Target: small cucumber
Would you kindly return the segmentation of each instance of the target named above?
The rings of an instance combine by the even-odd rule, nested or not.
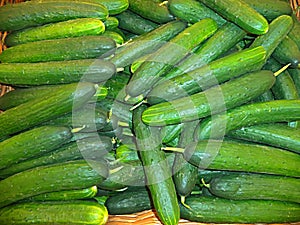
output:
[[[115,31],[116,29],[112,30],[106,30],[102,35],[102,36],[107,37],[115,41],[117,46],[119,45],[123,45],[125,41],[123,36],[121,35],[120,34],[120,33]]]
[[[13,32],[7,35],[5,39],[5,44],[8,46],[13,46],[30,42],[45,40],[54,39],[73,37],[92,35],[97,35],[103,33],[105,30],[105,26],[103,22],[99,19],[95,18],[79,18],[77,19],[64,21],[55,23],[47,24],[42,26],[34,27],[18,31]]]
[[[109,30],[113,30],[119,26],[119,21],[116,17],[112,16],[109,16],[104,22],[105,27],[105,31]]]
[[[170,142],[175,138],[181,133],[183,128],[183,124],[177,124],[173,125],[165,126],[161,128],[162,138],[162,143],[165,144],[169,143]]]

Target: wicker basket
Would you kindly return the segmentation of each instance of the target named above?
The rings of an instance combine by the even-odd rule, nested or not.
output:
[[[107,225],[130,225],[128,224],[135,225],[162,225],[162,223],[161,223],[156,215],[155,211],[151,210],[147,210],[138,213],[125,215],[110,215],[108,220]],[[300,0],[290,0],[290,2],[291,6],[294,11],[295,15],[300,19]],[[6,32],[2,33],[0,31],[0,54],[6,48],[4,44],[4,40],[7,34]],[[0,97],[13,89],[12,87],[0,84]],[[179,224],[180,225],[203,225],[206,223],[200,223],[188,221],[189,220],[180,219]],[[0,0],[0,6],[3,6],[5,4],[23,2],[23,0]],[[300,221],[299,223],[294,223],[292,224],[299,225],[300,225]],[[279,225],[277,224],[269,224],[272,225]]]

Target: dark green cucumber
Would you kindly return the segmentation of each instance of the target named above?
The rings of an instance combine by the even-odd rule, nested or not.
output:
[[[167,102],[160,103],[152,106],[145,110],[142,116],[142,119],[144,123],[154,126],[160,126],[168,124],[174,124],[203,118],[241,105],[257,97],[271,88],[275,81],[275,77],[271,71],[263,70],[255,72],[249,73],[219,85],[198,93]]]
[[[110,16],[104,21],[105,29],[106,30],[113,30],[119,26],[119,21],[116,17],[112,16]]]
[[[90,199],[96,196],[97,192],[97,186],[94,186],[90,187],[81,189],[67,190],[62,191],[50,192],[42,194],[36,195],[24,200],[34,201],[68,201],[73,200]]]
[[[199,168],[206,169],[220,170],[235,171],[248,172],[263,173],[295,177],[300,177],[300,172],[298,166],[300,161],[299,154],[281,149],[264,145],[248,144],[239,142],[220,140],[201,140],[203,141],[193,142],[185,146],[183,154],[185,159]]]
[[[162,143],[165,144],[169,143],[171,141],[178,136],[182,132],[183,124],[177,124],[173,125],[165,126],[161,128],[162,138]]]
[[[164,24],[155,29],[150,32],[144,34],[133,39],[124,45],[117,48],[114,55],[110,60],[113,63],[118,67],[124,67],[129,65],[137,59],[142,56],[155,51],[167,41],[174,37],[186,27],[186,24],[180,21],[171,21],[171,22]]]
[[[79,189],[89,187],[101,183],[107,177],[108,173],[107,165],[102,161],[96,161],[90,160],[87,162],[84,160],[78,160],[76,161],[71,161],[45,166],[38,167],[18,173],[5,179],[0,181],[0,189],[3,194],[0,201],[0,206],[3,207],[20,200],[40,194],[50,192],[74,189]]]
[[[99,19],[95,18],[79,18],[77,19],[64,21],[55,23],[47,24],[42,26],[34,27],[10,33],[5,39],[5,43],[7,46],[11,46],[37,41],[62,38],[83,36],[90,35],[97,35],[103,33],[105,30],[105,26],[103,22]]]
[[[165,101],[169,101],[190,95],[191,95],[234,78],[246,73],[254,71],[265,61],[266,52],[262,46],[260,46],[255,48],[245,49],[218,59],[211,62],[206,65],[191,71],[175,77],[171,79],[156,85],[147,96],[147,103],[152,104],[156,104]]]
[[[23,44],[11,47],[2,52],[0,56],[0,61],[3,63],[26,63],[43,62],[54,61],[73,60],[93,58],[102,58],[111,54],[115,51],[116,45],[115,41],[112,39],[102,35],[94,36],[90,36],[86,36],[65,38],[48,40],[37,41]]]
[[[116,148],[116,159],[123,163],[136,162],[137,162],[140,160],[138,154],[136,150],[136,147],[134,143],[130,144],[129,144],[125,143],[127,144],[122,144]]]
[[[116,42],[117,46],[120,45],[124,44],[125,41],[123,36],[118,33],[120,32],[116,32],[114,28],[114,30],[107,30],[101,35],[112,39]]]
[[[129,10],[127,10],[116,16],[118,18],[119,22],[119,27],[124,30],[131,32],[131,33],[140,35],[151,31],[155,29],[159,26],[158,24],[146,19],[135,13]]]
[[[113,64],[108,61],[100,59],[84,59],[80,60],[56,61],[49,62],[31,63],[0,63],[0,82],[4,84],[15,86],[22,86],[24,87],[41,85],[62,84],[74,83],[75,82],[84,81],[98,83],[105,81],[113,76],[116,72],[116,68]]]
[[[1,126],[0,133],[0,137],[17,133],[62,115],[68,113],[81,107],[95,94],[96,88],[94,84],[90,83],[73,83],[71,84],[64,85],[57,87],[53,87],[53,92],[45,99],[44,97],[38,98],[15,107],[8,110],[0,114],[0,122]]]
[[[105,20],[108,16],[108,12],[107,8],[102,5],[89,4],[84,2],[71,2],[67,1],[55,2],[45,2],[41,3],[32,1],[28,1],[17,4],[7,4],[0,9],[0,31],[9,31],[18,30],[30,27],[37,26],[49,23],[64,21],[72,19],[81,18],[97,18],[101,20]]]
[[[298,69],[288,69],[288,71],[293,80],[297,90],[299,97],[300,95],[300,70]]]
[[[276,0],[266,0],[262,1],[256,0],[243,0],[244,2],[248,4],[258,12],[262,15],[269,21],[271,21],[278,17],[282,15],[291,15],[292,13],[292,9],[288,1]]]
[[[300,179],[291,177],[269,175],[267,174],[239,174],[237,175],[230,175],[213,178],[209,183],[209,189],[213,195],[224,198],[237,200],[254,199],[274,200],[300,203]]]
[[[66,127],[60,126],[42,126],[28,131],[23,132],[5,140],[0,143],[0,169],[2,169],[34,157],[39,156],[45,153],[52,151],[62,145],[70,141],[72,137],[72,133],[70,129]]]
[[[227,135],[230,137],[241,139],[268,145],[281,148],[288,149],[288,150],[300,153],[300,129],[287,126],[288,125],[277,123],[272,124],[262,124],[244,127],[239,129],[230,131]]]
[[[213,117],[209,117],[199,123],[199,125],[195,131],[195,139],[199,139],[198,140],[211,138],[216,139],[222,138],[226,134],[231,131],[244,127],[263,123],[284,122],[296,121],[300,119],[300,100],[274,100],[267,102],[260,102],[247,104],[228,110],[224,113],[215,115]]]
[[[163,24],[171,21],[175,19],[175,17],[170,13],[166,4],[160,3],[150,0],[128,0],[129,2],[129,9],[134,12],[143,17],[153,21],[157,23]],[[151,13],[148,12],[151,11]]]
[[[284,37],[284,38],[278,46],[277,46],[272,55],[274,58],[282,64],[285,65],[291,63],[291,67],[294,68],[299,69],[300,67],[300,50],[295,42],[288,35]]]
[[[43,155],[39,157],[30,159],[0,170],[0,178],[6,178],[13,175],[36,167],[43,166],[81,159],[101,159],[108,152],[112,150],[112,143],[111,138],[104,136],[88,137],[75,141],[65,144],[51,152]]]
[[[221,1],[213,0],[200,0],[205,4],[212,9],[228,20],[231,21],[241,27],[248,32],[253,34],[260,35],[267,33],[268,29],[269,29],[268,22],[263,16],[246,3],[240,0],[225,0]]]
[[[192,25],[181,32],[177,36],[173,38],[167,43],[161,47],[155,52],[143,63],[139,67],[132,76],[128,84],[127,83],[126,91],[129,97],[134,97],[142,94],[145,96],[149,91],[161,77],[164,74],[177,63],[187,55],[189,54],[191,50],[211,36],[217,29],[217,24],[211,18],[206,18]]]
[[[177,65],[165,75],[165,79],[170,79],[176,76],[193,70],[199,67],[203,66],[212,61],[216,59],[222,55],[244,38],[246,36],[246,32],[234,24],[229,22],[228,22],[223,25],[205,42],[194,52],[189,56]]]
[[[145,189],[141,189],[137,191],[125,191],[118,193],[115,195],[109,197],[105,203],[105,205],[107,208],[110,215],[115,215],[130,214],[140,212],[144,210],[150,210],[152,207],[151,198],[150,200],[149,192]]]
[[[275,201],[269,200],[249,200],[237,201],[213,197],[205,197],[191,196],[186,199],[186,203],[192,208],[188,209],[183,206],[180,207],[182,218],[192,221],[206,223],[238,223],[242,224],[247,223],[285,223],[298,222],[300,219],[299,215],[300,213],[300,209],[299,204],[290,202]]]
[[[254,98],[253,102],[259,102],[270,101],[274,100],[274,96],[271,90],[269,90],[259,96],[255,99]]]
[[[31,202],[19,203],[5,207],[0,210],[0,222],[8,225],[19,224],[34,224],[38,225],[45,224],[52,224],[73,225],[82,224],[97,225],[101,225],[106,223],[108,219],[108,212],[105,206],[93,201],[79,200],[72,201],[57,201],[35,202]]]
[[[293,29],[289,32],[288,36],[296,43],[299,49],[300,49],[300,22],[295,14],[290,15],[292,16],[294,23]]]
[[[219,26],[222,26],[226,21],[225,19],[220,16],[214,11],[212,10],[201,2],[196,0],[169,0],[168,3],[168,8],[172,15],[173,14],[177,18],[193,24],[205,18],[210,18],[216,21]]]
[[[136,137],[136,143],[144,170],[147,182],[147,186],[150,190],[150,194],[153,204],[162,223],[167,224],[177,224],[179,220],[180,215],[176,192],[174,184],[172,180],[172,173],[170,168],[166,160],[165,153],[161,149],[161,141],[160,132],[158,128],[154,127],[150,127],[144,124],[141,119],[142,113],[146,107],[145,105],[142,105],[133,111],[133,124],[134,130]]]

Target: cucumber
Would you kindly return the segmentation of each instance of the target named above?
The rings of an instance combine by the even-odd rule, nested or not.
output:
[[[115,41],[110,38],[106,37],[102,35],[97,36],[86,36],[57,39],[37,41],[11,47],[2,52],[0,56],[0,61],[3,63],[29,63],[40,62],[57,61],[83,59],[94,58],[102,58],[108,56],[114,52],[116,45]]]
[[[49,152],[70,141],[73,135],[70,129],[66,127],[60,126],[43,126],[27,131],[23,132],[5,140],[0,143],[0,169],[16,164],[23,161],[43,154]]]
[[[183,152],[184,158],[197,167],[203,169],[249,172],[259,173],[263,173],[295,177],[300,177],[300,172],[298,166],[300,159],[298,154],[296,153],[273,147],[263,145],[249,144],[239,142],[220,140],[204,140],[196,142],[192,142],[185,147]]]
[[[183,30],[186,26],[186,24],[180,21],[172,21],[163,25],[162,25],[155,29],[150,32],[144,34],[135,38],[124,45],[117,48],[114,55],[110,60],[113,63],[118,67],[124,67],[129,65],[137,59],[142,56],[155,51],[162,45]]]
[[[124,44],[125,41],[123,36],[119,34],[119,33],[115,31],[116,27],[114,30],[106,30],[102,35],[102,36],[107,37],[113,39],[116,43],[117,46],[120,45]]]
[[[288,71],[293,80],[297,90],[299,97],[300,95],[300,73],[299,69],[288,69]]]
[[[93,201],[79,200],[73,201],[59,201],[33,202],[19,203],[5,207],[0,210],[0,222],[8,225],[17,224],[35,224],[39,225],[44,224],[54,224],[71,225],[82,224],[97,225],[101,225],[106,223],[108,219],[108,213],[106,207]]]
[[[0,189],[3,193],[0,202],[0,206],[3,207],[32,196],[49,192],[60,191],[65,190],[86,188],[101,183],[108,175],[107,165],[102,161],[94,161],[90,160],[87,162],[84,160],[78,160],[76,161],[71,161],[45,166],[38,167],[18,173],[5,179],[0,181]],[[12,187],[14,187],[13,192]]]
[[[160,48],[154,53],[143,63],[140,66],[137,70],[132,76],[129,82],[126,87],[126,92],[129,97],[135,97],[141,94],[145,96],[157,81],[161,79],[160,77],[165,73],[188,54],[194,48],[213,34],[217,29],[217,24],[212,19],[208,18],[200,21],[187,28]]]
[[[289,32],[288,36],[296,43],[299,49],[300,49],[300,21],[299,21],[297,16],[294,14],[292,14],[291,17],[293,18],[294,24],[293,29]]]
[[[162,143],[165,144],[169,143],[170,142],[175,138],[182,132],[183,124],[177,124],[173,125],[165,126],[161,128],[162,138]]]
[[[269,28],[268,21],[261,14],[256,11],[249,5],[247,3],[240,0],[225,0],[221,1],[215,0],[200,0],[202,2],[228,20],[236,24],[248,32],[253,34],[260,35],[267,33]]]
[[[129,2],[129,9],[134,12],[143,17],[157,23],[162,24],[169,22],[175,19],[173,15],[170,13],[166,4],[160,3],[150,0],[128,0]],[[151,13],[148,12],[151,11]]]
[[[84,2],[68,2],[70,1],[45,2],[41,3],[33,1],[28,1],[17,4],[7,4],[0,8],[0,31],[12,31],[41,25],[49,23],[64,21],[72,19],[81,18],[97,18],[101,20],[105,20],[108,16],[108,12],[107,8],[102,5],[89,4]]]
[[[255,48],[245,49],[218,59],[211,62],[206,65],[181,75],[179,75],[171,79],[156,85],[147,96],[147,103],[152,104],[156,104],[165,101],[169,101],[194,94],[201,91],[222,83],[236,77],[249,72],[256,71],[259,66],[265,61],[266,52],[262,46],[260,46]]]
[[[118,28],[119,24],[119,22],[118,18],[117,18],[113,16],[109,16],[104,22],[106,32],[108,30],[113,30],[117,28]]]
[[[221,26],[227,21],[219,15],[201,2],[196,0],[169,0],[167,5],[170,12],[177,18],[192,24],[197,22],[203,19],[208,18],[215,20],[219,27],[220,26]]]
[[[288,125],[277,123],[272,124],[262,124],[244,127],[234,130],[230,131],[227,135],[231,137],[254,142],[268,145],[281,148],[300,153],[300,129],[287,126]]]
[[[213,117],[209,117],[202,121],[196,129],[194,138],[198,140],[211,138],[216,139],[221,138],[229,132],[243,127],[248,126],[265,123],[282,122],[286,122],[295,121],[300,119],[300,100],[274,100],[267,102],[259,102],[255,103],[247,104],[228,110],[224,113],[216,115]]]
[[[165,224],[178,224],[179,219],[180,215],[179,208],[176,196],[176,192],[174,184],[172,180],[172,175],[171,170],[166,160],[166,157],[164,152],[160,150],[161,146],[161,142],[160,133],[159,129],[155,127],[150,127],[144,124],[141,119],[142,112],[144,111],[146,107],[144,104],[134,110],[133,115],[133,129],[135,133],[136,137],[136,144],[143,166],[145,174],[147,181],[147,186],[150,192],[150,196],[153,202],[154,208],[156,209],[159,219]]]
[[[63,191],[51,192],[38,195],[36,195],[27,199],[23,200],[26,201],[68,201],[73,200],[90,199],[96,196],[97,192],[97,186],[93,186],[91,187],[90,187],[82,189],[67,190]]]
[[[299,221],[299,215],[300,209],[299,204],[290,202],[275,201],[269,200],[249,200],[237,201],[214,197],[196,196],[187,197],[186,203],[192,208],[190,209],[180,206],[182,218],[192,221],[206,223],[242,223],[240,224],[249,223],[290,223]]]
[[[212,194],[218,197],[237,200],[254,199],[274,200],[300,203],[300,193],[299,187],[300,183],[300,179],[290,177],[269,175],[267,174],[241,174],[237,175],[227,175],[214,178],[209,183],[209,189]]]
[[[262,15],[269,21],[271,21],[278,17],[282,15],[291,15],[292,13],[292,9],[288,1],[276,0],[266,0],[262,1],[256,0],[243,0],[244,2],[248,4],[258,12]]]
[[[26,87],[44,85],[65,84],[77,82],[82,81],[97,83],[105,81],[113,76],[116,72],[116,67],[111,63],[102,59],[84,59],[80,60],[56,61],[49,62],[29,63],[0,63],[0,82],[7,85]]]
[[[125,143],[127,144],[122,144],[116,148],[116,159],[123,163],[137,162],[140,160],[138,154],[136,150],[136,147],[134,143],[130,144]]]
[[[156,104],[151,106],[143,112],[142,119],[144,123],[154,126],[163,126],[169,124],[174,124],[188,121],[195,120],[219,113],[226,110],[239,106],[257,97],[271,88],[275,81],[275,77],[271,71],[263,70],[255,72],[249,73],[220,85],[192,95],[167,102]]]
[[[79,18],[77,19],[64,21],[55,23],[47,24],[42,26],[34,27],[9,33],[5,39],[5,44],[8,46],[13,46],[30,42],[53,39],[84,36],[91,35],[97,35],[103,33],[105,30],[105,26],[103,22],[99,19],[95,18]]]
[[[42,155],[36,158],[29,159],[0,170],[0,178],[6,178],[13,175],[36,167],[43,166],[60,163],[68,161],[76,160],[81,159],[101,159],[108,152],[112,150],[112,143],[111,138],[103,136],[97,137],[98,138],[88,137],[75,141],[65,144],[51,152]]]
[[[254,102],[259,102],[270,101],[274,100],[274,96],[271,90],[269,90],[267,91],[261,95],[257,97],[257,98],[252,101]]]
[[[0,133],[0,137],[17,133],[25,130],[49,120],[62,115],[68,113],[81,107],[95,94],[96,90],[95,85],[91,83],[74,83],[66,85],[57,87],[53,87],[53,93],[49,94],[47,98],[42,97],[22,104],[6,111],[0,114],[0,122],[1,126]]]
[[[151,31],[157,28],[158,28],[159,25],[158,24],[146,19],[135,13],[129,10],[127,10],[116,16],[118,18],[119,22],[119,27],[124,30],[128,31],[134,34],[140,35]]]

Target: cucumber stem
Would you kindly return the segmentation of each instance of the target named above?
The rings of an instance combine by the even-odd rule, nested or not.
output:
[[[118,68],[117,67],[116,72],[123,72],[124,70],[124,68],[120,67],[122,68]]]
[[[126,95],[124,99],[125,102],[129,100],[131,97],[130,95]]]
[[[290,63],[286,65],[274,73],[274,75],[275,77],[279,75],[287,69],[291,64],[292,63]]]
[[[137,108],[144,103],[148,102],[146,100],[142,100],[142,101],[138,103],[132,107],[131,106],[130,111],[132,111]]]
[[[187,208],[190,209],[191,209],[191,207],[185,203],[185,201],[186,197],[184,196],[180,196],[180,200],[182,205]]]
[[[84,129],[86,127],[84,124],[82,127],[74,128],[71,130],[71,133],[77,133]]]
[[[210,188],[210,185],[205,182],[203,177],[202,179],[201,177],[201,183],[205,186],[203,187]]]
[[[129,124],[125,122],[121,121],[118,121],[118,125],[124,127],[129,127]]]
[[[112,174],[117,172],[123,168],[125,166],[122,166],[109,170],[109,174]]]
[[[162,147],[161,150],[171,151],[180,153],[184,153],[185,149],[184,148],[174,147]]]

